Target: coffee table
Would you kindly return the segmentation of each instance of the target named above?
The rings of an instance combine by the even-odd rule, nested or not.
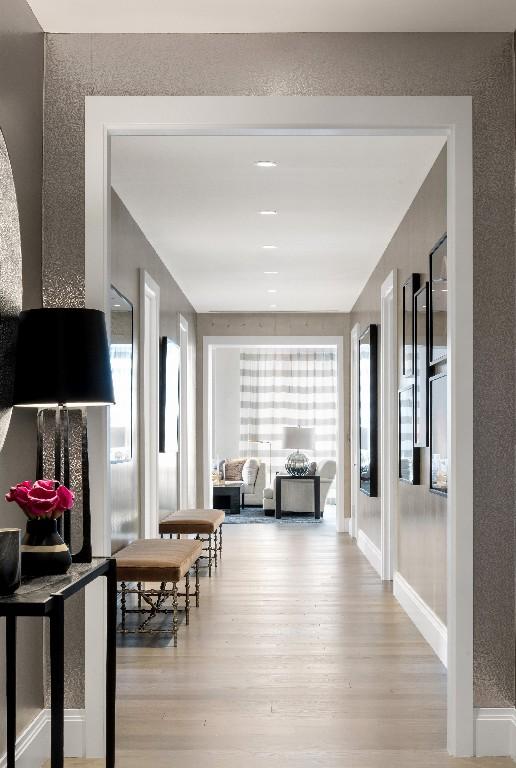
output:
[[[229,514],[240,514],[241,487],[232,485],[213,485],[213,507],[216,509],[220,509],[224,510]]]

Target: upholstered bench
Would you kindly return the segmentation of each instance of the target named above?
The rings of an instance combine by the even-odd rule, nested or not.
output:
[[[209,545],[202,550],[207,552],[208,567],[210,577],[212,572],[212,561],[218,567],[218,555],[222,556],[222,528],[225,518],[224,511],[216,509],[192,509],[176,511],[162,520],[159,525],[159,533],[163,536],[168,534],[171,538],[175,534],[178,540],[184,534],[194,534],[198,540]]]
[[[115,554],[117,565],[117,579],[121,584],[121,623],[119,629],[122,633],[147,632],[172,632],[174,646],[177,646],[179,596],[185,596],[185,621],[189,624],[190,596],[190,569],[195,566],[195,598],[197,607],[199,603],[199,559],[202,554],[202,542],[197,540],[170,541],[161,539],[137,540]],[[172,614],[172,629],[152,629],[148,627],[149,621],[159,614]],[[129,612],[147,616],[134,631],[126,628],[126,617]],[[138,603],[137,608],[127,608],[126,601],[129,594],[137,595]],[[178,592],[178,583],[185,577],[185,593]],[[159,589],[147,587],[144,582],[160,583]],[[172,598],[172,607],[168,608],[165,601]],[[127,586],[127,582],[136,582],[136,588]],[[172,589],[167,589],[167,583],[172,583]]]

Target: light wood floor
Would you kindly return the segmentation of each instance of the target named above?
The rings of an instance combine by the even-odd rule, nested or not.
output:
[[[212,579],[202,578],[201,609],[193,610],[190,627],[181,627],[178,648],[139,644],[119,649],[117,763],[123,768],[199,768],[204,765],[216,768],[431,768],[471,766],[509,768],[511,760],[452,760],[445,753],[445,671],[392,596],[347,535],[336,536],[330,523],[317,526],[225,525],[223,562]],[[68,762],[76,768],[103,764],[79,760]]]

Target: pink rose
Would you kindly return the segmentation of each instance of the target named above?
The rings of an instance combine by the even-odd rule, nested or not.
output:
[[[33,482],[25,481],[12,487],[5,497],[8,502],[15,501],[30,519],[45,518],[51,518],[55,519],[61,516],[64,511],[70,509],[73,505],[75,497],[74,493],[64,486],[59,485],[53,480],[44,479]]]

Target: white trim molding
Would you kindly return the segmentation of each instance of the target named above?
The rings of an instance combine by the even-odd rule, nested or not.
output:
[[[381,577],[382,565],[382,558],[380,549],[376,546],[362,529],[359,528],[357,538],[357,546],[364,555],[375,570]]]
[[[47,761],[50,755],[50,729],[51,720],[50,709],[43,709],[22,732],[17,738],[15,755],[17,768],[33,768],[41,766]],[[72,758],[85,758],[85,709],[65,709],[64,720],[64,747],[65,757]],[[0,768],[7,768],[7,756],[5,752],[0,758]]]
[[[393,593],[397,600],[443,664],[447,667],[447,628],[431,608],[427,605],[413,588],[403,577],[399,572],[395,572],[393,582]]]
[[[516,708],[477,708],[475,712],[475,736],[476,744],[475,753],[477,757],[496,756],[506,756],[516,760]]]
[[[257,98],[246,96],[86,96],[85,101],[85,274],[86,306],[109,311],[110,259],[110,144],[112,135],[369,135],[441,135],[447,137],[447,205],[449,308],[448,315],[448,434],[450,472],[448,495],[447,535],[447,619],[448,640],[447,749],[453,756],[471,756],[475,747],[473,704],[473,277],[473,209],[472,96],[265,96]],[[101,555],[109,550],[110,515],[108,425],[104,409],[93,409],[89,435],[92,500],[92,532],[95,554]],[[100,645],[100,632],[87,617],[87,631]],[[87,659],[86,676],[95,675]]]

